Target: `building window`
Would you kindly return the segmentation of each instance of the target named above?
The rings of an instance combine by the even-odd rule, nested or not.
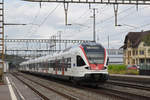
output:
[[[140,64],[144,64],[144,59],[139,59]]]
[[[144,55],[144,50],[140,50],[140,55]]]
[[[136,50],[136,55],[138,55],[138,50]]]
[[[148,49],[148,54],[150,57],[150,49]]]
[[[133,59],[132,62],[132,64],[135,64],[135,59]]]
[[[128,51],[128,56],[131,56],[131,51]]]
[[[150,59],[146,59],[146,63],[149,64],[150,64]]]
[[[133,50],[133,57],[135,54],[135,50]]]
[[[136,64],[138,64],[138,59],[136,59]]]

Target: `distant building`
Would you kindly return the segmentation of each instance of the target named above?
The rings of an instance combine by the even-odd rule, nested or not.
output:
[[[109,64],[123,64],[123,50],[119,49],[108,49],[107,51],[109,55]]]
[[[124,46],[121,47],[124,49],[124,64],[128,65],[129,63],[130,65],[137,64],[137,65],[144,64],[150,64],[150,31],[146,31],[142,32],[130,32],[126,35],[124,43]]]
[[[6,72],[10,71],[9,70],[9,62],[5,61],[4,63],[4,67],[3,71]],[[0,64],[0,68],[2,68],[2,64]],[[0,61],[2,62],[1,59]]]

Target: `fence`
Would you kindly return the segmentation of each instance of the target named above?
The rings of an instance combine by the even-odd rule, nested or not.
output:
[[[142,75],[150,75],[150,64],[145,64],[147,65],[142,64],[144,65],[140,65],[139,74]]]

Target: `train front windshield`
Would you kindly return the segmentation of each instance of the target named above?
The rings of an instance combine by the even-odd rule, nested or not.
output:
[[[104,48],[100,45],[85,45],[83,46],[88,60],[90,64],[104,64],[104,60],[105,52]]]

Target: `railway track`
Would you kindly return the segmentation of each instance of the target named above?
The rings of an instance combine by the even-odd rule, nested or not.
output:
[[[114,95],[109,95],[103,92],[103,90],[100,90],[100,92],[94,92],[88,89],[84,89],[87,87],[81,86],[74,86],[72,83],[68,82],[61,81],[57,80],[54,80],[52,81],[46,78],[46,79],[42,77],[39,77],[28,74],[25,74],[19,73],[18,76],[21,76],[25,78],[26,79],[33,80],[39,83],[44,85],[53,87],[53,89],[58,90],[61,92],[65,93],[66,94],[72,95],[73,96],[78,98],[76,99],[83,100],[124,100],[124,99],[118,96]],[[58,88],[55,88],[56,87]]]
[[[51,100],[51,97],[50,96],[46,96],[46,92],[52,93],[49,91],[51,91],[61,96],[61,98],[60,96],[61,100],[78,100],[78,98],[76,97],[72,97],[74,96],[68,95],[66,94],[55,90],[44,85],[37,82],[26,77],[26,78],[19,74],[14,73],[16,74],[13,73],[12,75],[19,80],[24,84],[26,85],[31,89],[37,94],[44,100]],[[38,88],[39,88],[44,88],[44,92],[45,91],[43,94],[42,91],[38,90]],[[58,97],[57,98],[58,100]]]
[[[88,86],[75,86],[73,85],[69,82],[59,81],[59,79],[56,83],[55,81],[51,82],[49,79],[45,79],[40,77],[19,73],[18,76],[21,76],[28,80],[33,81],[39,84],[46,86],[51,85],[52,87],[56,87],[60,89],[60,91],[64,93],[64,94],[68,94],[76,98],[70,99],[69,100],[102,100],[134,100],[150,100],[150,97],[148,95],[149,89],[146,89],[147,87],[142,88],[142,85],[141,88],[139,84],[139,86],[136,86],[133,84],[130,86],[131,83],[125,84],[124,82],[120,83],[122,82],[113,81],[109,81],[105,84],[104,85],[100,85],[96,88],[92,88]],[[137,92],[139,91],[145,91],[142,93],[146,93],[146,95],[145,95],[138,93]],[[60,84],[58,86],[58,83],[62,83]],[[57,89],[55,88],[55,92]],[[132,91],[136,91],[136,92],[132,92]]]
[[[109,84],[115,85],[119,86],[132,88],[139,89],[143,90],[150,91],[150,85],[148,84],[144,84],[132,82],[118,81],[114,80],[110,80],[106,83]]]
[[[118,95],[125,99],[126,100],[150,100],[149,92],[150,93],[149,91],[142,90],[138,90],[133,88],[119,86],[119,87],[115,85],[112,85],[108,84],[110,85],[106,84],[108,85],[104,84],[107,86],[99,86],[99,89],[102,89],[107,91],[111,91],[110,95],[112,93],[114,95]]]
[[[140,82],[133,82],[129,80],[130,81],[125,80],[127,81],[121,80],[108,80],[104,85],[98,86],[101,88],[105,89],[109,91],[111,91],[116,94],[120,94],[121,96],[125,98],[129,99],[133,100],[131,99],[138,100],[150,100],[150,84],[148,84],[144,82],[142,84],[141,80]]]
[[[99,85],[96,89],[94,88],[84,87],[83,85],[82,89],[86,89],[85,90],[101,94],[110,95],[112,95],[125,100],[150,100],[150,92],[149,87],[145,86],[144,85],[142,89],[142,87],[141,85],[133,85],[133,84],[130,86],[128,86],[129,84],[130,83],[126,84],[125,83],[119,84],[121,82],[116,83],[118,82],[107,81],[109,82],[107,82],[103,85]],[[141,87],[139,87],[137,86],[141,86]]]

